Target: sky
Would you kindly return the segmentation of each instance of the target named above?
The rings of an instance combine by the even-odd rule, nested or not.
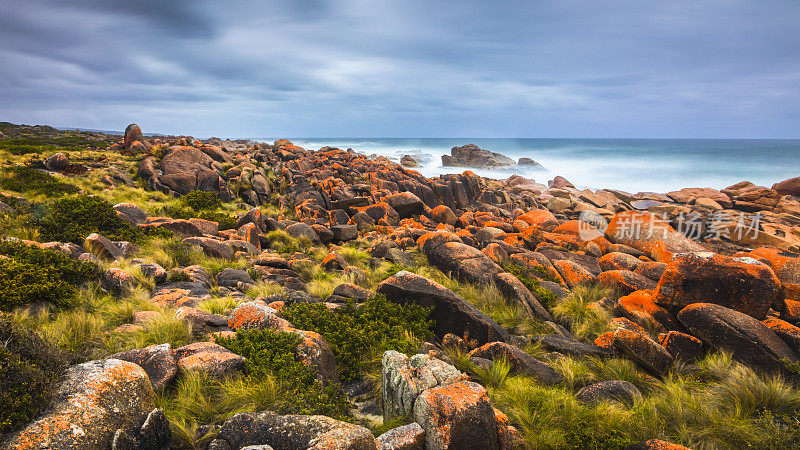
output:
[[[416,0],[389,1],[359,0],[218,1],[186,0],[3,0],[0,4],[0,121],[114,130],[136,121],[145,132],[227,137],[628,137],[702,138],[800,138],[800,0],[560,0],[556,1]]]

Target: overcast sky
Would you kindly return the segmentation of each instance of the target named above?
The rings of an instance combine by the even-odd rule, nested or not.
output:
[[[126,0],[1,0],[0,5],[0,121],[117,130],[137,121],[144,131],[226,137],[628,137],[800,138],[800,0],[613,0],[503,1],[365,0],[343,1],[301,0],[276,1]]]

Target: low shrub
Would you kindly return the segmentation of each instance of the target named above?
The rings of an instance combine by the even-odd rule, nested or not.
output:
[[[96,264],[78,261],[58,251],[31,246],[18,242],[5,241],[0,243],[0,254],[5,257],[0,259],[0,310],[8,311],[18,306],[34,302],[45,302],[64,307],[82,283],[98,279],[102,273]]]
[[[43,239],[48,240],[82,244],[87,236],[93,233],[98,233],[111,240],[118,240],[133,241],[140,240],[143,234],[120,218],[110,204],[101,198],[81,195],[75,195],[56,200],[50,206],[48,214],[42,219],[37,224]]]
[[[49,405],[55,384],[67,366],[67,362],[59,350],[40,337],[37,333],[23,329],[12,323],[8,318],[2,317],[0,321],[0,380],[0,434],[19,429],[35,418],[40,411]]]
[[[247,372],[252,384],[257,384],[261,381],[274,376],[286,391],[286,398],[291,399],[276,406],[283,413],[308,414],[320,414],[342,419],[347,417],[348,405],[339,385],[322,385],[302,362],[296,360],[294,352],[300,342],[300,336],[292,333],[267,330],[251,330],[237,332],[235,337],[230,339],[218,339],[218,343],[235,353],[246,357]]]
[[[215,192],[193,191],[179,198],[181,204],[195,211],[214,210],[222,206],[222,203]]]
[[[4,189],[10,190],[25,194],[42,195],[48,197],[57,197],[69,194],[73,194],[79,191],[78,187],[61,181],[55,177],[47,173],[28,166],[11,166],[0,170],[0,187]]]
[[[357,306],[351,302],[334,310],[327,309],[324,304],[299,303],[286,307],[281,311],[281,315],[299,329],[310,330],[320,333],[329,344],[337,360],[340,378],[344,381],[350,381],[358,379],[370,369],[369,365],[372,361],[365,360],[371,349],[392,350],[408,353],[416,350],[417,341],[411,338],[425,339],[431,336],[431,328],[433,324],[429,319],[430,309],[416,305],[399,305],[388,301],[380,295]]]

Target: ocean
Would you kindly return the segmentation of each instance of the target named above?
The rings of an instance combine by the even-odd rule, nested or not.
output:
[[[420,164],[419,172],[428,177],[446,173],[458,173],[468,169],[442,166],[441,155],[449,154],[452,147],[473,143],[484,149],[503,154],[517,160],[523,157],[531,158],[541,165],[536,167],[514,166],[500,170],[469,169],[480,175],[497,179],[505,179],[515,173],[544,184],[558,174],[563,176],[578,187],[595,189],[608,188],[624,190],[630,192],[667,192],[687,187],[708,187],[720,189],[744,180],[769,187],[776,182],[800,175],[800,139],[781,140],[661,139],[577,139],[511,138],[500,139],[478,138],[293,138],[292,142],[312,151],[327,146],[354,150],[368,155],[378,154],[397,162],[405,154],[412,155]],[[275,138],[257,138],[258,141],[273,142]]]

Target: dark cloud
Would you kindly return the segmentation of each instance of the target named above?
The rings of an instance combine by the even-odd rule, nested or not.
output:
[[[800,4],[792,0],[747,1],[681,0],[666,2],[568,0],[551,2],[461,0],[385,2],[312,0],[263,2],[192,0],[165,1],[41,0],[6,0],[0,8],[0,120],[112,129],[137,121],[148,131],[234,136],[617,136],[742,137],[797,137],[796,123],[800,109],[800,33],[795,32]]]

